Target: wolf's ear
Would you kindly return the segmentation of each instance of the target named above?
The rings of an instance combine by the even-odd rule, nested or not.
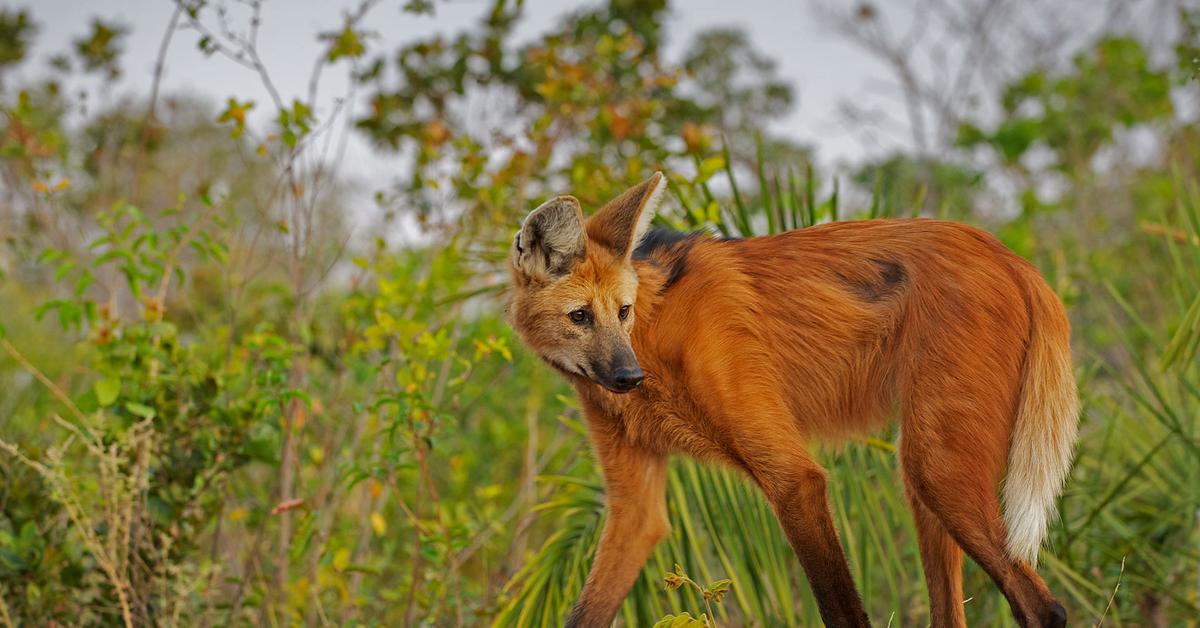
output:
[[[578,200],[571,196],[561,196],[549,200],[535,209],[527,216],[514,240],[511,256],[512,265],[528,277],[544,280],[555,279],[568,273],[575,260],[583,256],[586,242],[581,208]]]
[[[656,172],[647,180],[628,190],[606,204],[589,219],[586,227],[589,239],[607,247],[621,256],[629,258],[648,230],[651,222],[665,194],[666,188],[666,177],[660,172]]]

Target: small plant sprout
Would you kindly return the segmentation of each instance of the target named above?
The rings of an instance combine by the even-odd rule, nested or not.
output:
[[[666,589],[672,591],[677,590],[686,585],[695,588],[700,594],[706,608],[706,613],[698,619],[694,618],[687,612],[677,615],[667,615],[655,624],[655,628],[691,628],[701,626],[717,626],[715,615],[712,604],[721,602],[723,598],[729,591],[733,581],[729,579],[721,579],[704,586],[698,583],[689,577],[681,565],[677,563],[673,571],[667,573],[664,577],[664,582]]]

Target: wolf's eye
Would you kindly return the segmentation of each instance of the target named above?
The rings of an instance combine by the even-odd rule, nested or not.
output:
[[[618,313],[619,319],[623,321],[628,317],[629,312],[631,308],[631,305],[625,305],[620,308]]]
[[[588,318],[588,314],[586,310],[582,309],[576,309],[578,310],[571,311],[568,315],[571,321],[575,323],[582,323],[586,322]]]

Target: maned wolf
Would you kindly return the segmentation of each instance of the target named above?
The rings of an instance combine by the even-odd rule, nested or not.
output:
[[[935,220],[878,220],[825,224],[768,237],[728,240],[647,229],[667,184],[658,172],[584,219],[579,202],[571,196],[553,198],[530,213],[513,242],[511,322],[528,346],[569,380],[577,390],[603,473],[609,512],[591,573],[566,624],[592,627],[609,626],[653,547],[669,533],[664,487],[668,456],[677,452],[743,470],[769,500],[809,580],[824,622],[830,626],[869,626],[834,527],[827,502],[826,473],[808,452],[810,442],[834,442],[881,427],[896,412],[900,422],[899,452],[908,500],[915,516],[934,626],[965,626],[961,573],[963,550],[982,566],[1005,595],[1020,626],[1065,626],[1066,615],[1033,567],[1069,466],[1076,436],[1078,407],[1069,346],[1069,323],[1061,303],[1033,267],[979,228]]]

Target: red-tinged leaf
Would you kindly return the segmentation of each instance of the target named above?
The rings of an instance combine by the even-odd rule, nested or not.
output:
[[[271,514],[279,514],[283,512],[292,510],[302,506],[306,501],[302,498],[296,498],[294,499],[286,500],[279,503],[271,512]]]

